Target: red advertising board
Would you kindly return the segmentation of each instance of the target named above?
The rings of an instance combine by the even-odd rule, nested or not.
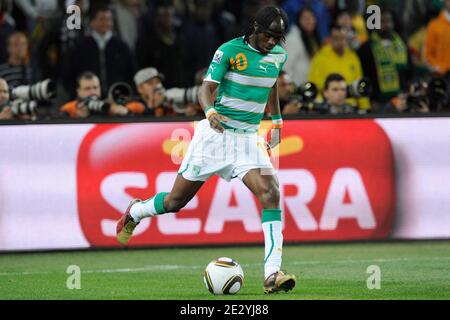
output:
[[[395,185],[394,162],[391,143],[383,129],[374,120],[349,120],[287,121],[283,133],[283,142],[280,148],[278,177],[280,182],[281,201],[284,217],[284,242],[296,242],[308,240],[334,240],[379,239],[387,238],[392,230],[395,208]],[[182,156],[194,131],[193,122],[176,123],[100,124],[92,128],[84,138],[79,149],[76,169],[77,183],[77,201],[80,224],[85,237],[92,246],[118,246],[115,236],[115,222],[132,198],[146,199],[161,191],[169,191],[176,176]],[[164,215],[142,221],[129,245],[179,245],[259,242],[264,241],[260,220],[261,208],[257,200],[246,188],[242,182],[236,179],[230,183],[215,177],[205,183],[195,198],[180,213]]]

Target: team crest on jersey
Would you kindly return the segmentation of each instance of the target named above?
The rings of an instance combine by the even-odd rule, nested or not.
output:
[[[213,62],[220,64],[224,53],[222,51],[218,50],[217,50],[214,55],[213,60]]]

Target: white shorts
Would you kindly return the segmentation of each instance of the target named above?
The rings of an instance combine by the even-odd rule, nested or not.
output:
[[[263,169],[263,174],[273,174],[273,167],[264,145],[264,139],[256,133],[242,133],[231,130],[226,130],[222,133],[218,133],[211,128],[208,120],[205,119],[199,122],[185,156],[178,172],[186,179],[192,181],[205,181],[215,173],[227,181],[237,177],[242,180],[246,173],[253,169]]]

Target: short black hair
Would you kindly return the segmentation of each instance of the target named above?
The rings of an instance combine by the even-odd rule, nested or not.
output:
[[[94,72],[88,71],[86,71],[82,73],[77,77],[76,82],[77,89],[81,87],[80,86],[81,80],[88,79],[86,80],[90,80],[94,78],[98,78],[98,77]]]
[[[333,73],[328,75],[325,81],[324,90],[326,90],[328,89],[331,82],[333,82],[338,81],[338,82],[342,81],[346,81],[344,77],[340,74],[336,73]]]
[[[97,16],[100,12],[108,11],[112,12],[112,8],[110,6],[106,5],[97,5],[92,8],[89,13],[89,22],[93,21]]]
[[[284,24],[284,28],[282,37],[283,41],[288,29],[288,16],[284,10],[276,6],[266,6],[261,9],[257,12],[255,19],[251,23],[249,28],[244,36],[244,40],[247,42],[250,36],[256,31],[254,27],[256,21],[259,27],[258,32],[263,32],[267,31],[274,20],[278,18],[281,18]]]

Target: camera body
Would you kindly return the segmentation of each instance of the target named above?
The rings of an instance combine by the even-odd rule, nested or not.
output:
[[[85,98],[79,99],[78,100],[78,107],[84,106],[88,109],[90,114],[97,115],[104,115],[109,113],[111,107],[111,103],[109,101],[103,100],[99,97],[94,95],[93,96],[89,96]]]

